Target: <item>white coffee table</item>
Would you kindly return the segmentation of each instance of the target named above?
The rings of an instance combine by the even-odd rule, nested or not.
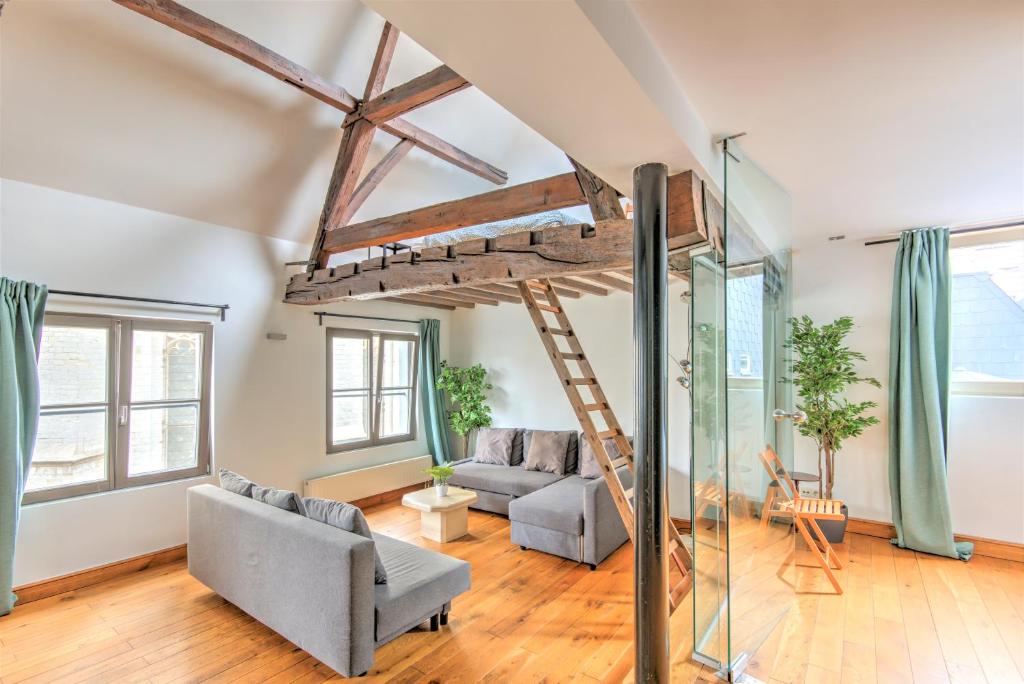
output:
[[[468,533],[468,506],[477,501],[477,494],[471,491],[449,486],[447,496],[438,498],[435,488],[431,487],[405,494],[402,500],[403,505],[421,512],[421,536],[434,541],[442,543],[457,539]]]

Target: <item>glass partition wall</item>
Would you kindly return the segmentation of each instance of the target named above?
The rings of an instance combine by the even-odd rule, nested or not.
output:
[[[694,658],[717,668],[724,679],[737,679],[759,647],[779,625],[795,601],[792,578],[795,539],[787,520],[761,514],[770,478],[760,454],[769,446],[777,451],[788,469],[792,466],[793,427],[788,421],[778,422],[772,412],[793,410],[792,386],[785,381],[788,350],[784,345],[790,308],[790,279],[788,198],[782,190],[741,152],[734,140],[724,141],[724,215],[710,215],[711,245],[702,252],[690,254],[692,385],[691,515],[694,552]]]

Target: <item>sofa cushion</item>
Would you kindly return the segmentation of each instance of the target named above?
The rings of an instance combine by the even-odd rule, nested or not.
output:
[[[459,487],[496,493],[516,497],[521,497],[556,482],[564,476],[538,471],[530,471],[520,467],[512,467],[478,463],[470,461],[454,465],[455,473],[449,480],[450,484]]]
[[[304,497],[302,501],[308,518],[359,535],[368,539],[373,539],[372,533],[363,513],[359,508],[347,503],[326,499],[310,497]],[[375,548],[375,583],[382,584],[387,582],[387,576],[386,569],[379,554]]]
[[[584,478],[591,479],[597,478],[602,476],[603,472],[589,443],[585,438],[580,438],[580,460],[579,475]],[[614,460],[620,456],[620,452],[613,438],[601,440],[610,460]]]
[[[569,432],[539,431],[533,431],[529,450],[526,452],[523,467],[528,470],[548,472],[560,475],[565,473],[566,458],[569,441]]]
[[[512,448],[516,430],[511,428],[483,428],[478,433],[473,458],[473,462],[506,466],[511,465]]]
[[[298,513],[305,516],[306,512],[301,497],[292,491],[254,485],[252,488],[252,498],[257,501],[271,505],[284,510]]]
[[[515,466],[519,466],[523,463],[524,457],[524,429],[516,429],[512,445],[510,465]]]
[[[563,431],[569,435],[566,451],[566,456],[564,473],[567,474],[575,473],[578,468],[578,434],[574,431]],[[531,446],[534,430],[525,430],[523,433],[523,443],[524,465],[525,468],[525,457],[528,453]]]
[[[388,574],[388,584],[375,585],[375,640],[380,642],[412,627],[437,612],[454,598],[470,588],[470,566],[467,562],[382,535],[374,533],[373,537]]]
[[[571,475],[555,483],[521,498],[513,500],[509,505],[509,519],[514,522],[525,523],[570,534],[582,535],[584,528],[584,491],[587,480],[577,475]]]
[[[252,481],[232,471],[222,468],[219,471],[219,479],[221,488],[246,497],[252,498],[252,490],[255,485]]]

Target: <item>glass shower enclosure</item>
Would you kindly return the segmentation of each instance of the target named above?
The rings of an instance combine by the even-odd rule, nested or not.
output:
[[[716,668],[723,679],[737,682],[759,647],[778,628],[795,601],[792,564],[795,538],[787,521],[761,514],[770,475],[761,457],[766,448],[775,449],[788,469],[793,463],[793,426],[787,421],[777,422],[773,412],[794,410],[792,385],[785,381],[789,350],[784,345],[790,308],[789,201],[783,190],[743,154],[735,139],[724,140],[724,197],[720,206],[708,201],[709,246],[689,254],[691,305],[691,514],[694,558],[693,614],[695,659]]]

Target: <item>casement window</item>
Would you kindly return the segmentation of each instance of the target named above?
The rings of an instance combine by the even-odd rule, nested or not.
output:
[[[409,334],[329,328],[327,332],[327,450],[332,453],[415,439],[415,420],[418,336]]]
[[[988,232],[953,237],[950,252],[952,277],[951,360],[951,390],[958,394],[985,394],[1011,396],[1024,396],[1024,229]]]
[[[34,503],[208,474],[211,448],[210,413],[212,350],[212,327],[209,323],[71,314],[46,314],[39,358],[41,411],[36,442],[23,503]]]

